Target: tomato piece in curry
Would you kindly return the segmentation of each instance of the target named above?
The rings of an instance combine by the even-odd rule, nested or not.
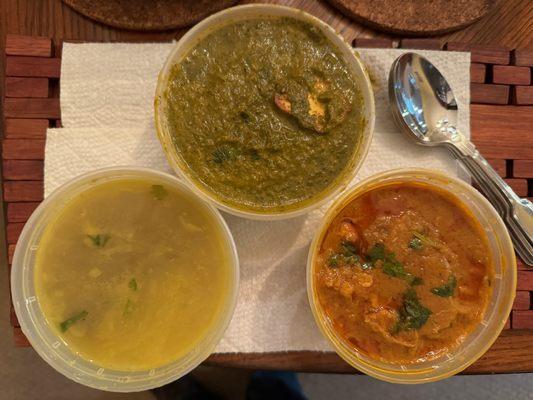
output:
[[[493,270],[486,235],[477,221],[458,199],[439,189],[417,183],[395,183],[373,189],[352,200],[332,221],[321,242],[315,266],[314,283],[320,306],[336,332],[346,343],[370,357],[384,362],[401,364],[414,363],[436,358],[459,346],[482,319],[490,295]]]

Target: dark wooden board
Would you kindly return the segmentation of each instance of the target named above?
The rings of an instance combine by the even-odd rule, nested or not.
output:
[[[434,0],[430,1],[410,0],[399,1],[395,0],[326,0],[342,12],[355,20],[376,29],[401,35],[416,36],[436,35],[460,29],[477,21],[489,13],[495,6],[496,0]]]
[[[215,12],[236,4],[237,0],[153,0],[149,1],[143,0],[62,0],[79,13],[102,23],[121,28],[152,31],[157,30],[166,30],[179,27],[189,26]]]

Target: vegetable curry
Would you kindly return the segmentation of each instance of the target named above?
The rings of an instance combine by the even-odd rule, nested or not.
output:
[[[435,188],[414,183],[397,183],[375,188],[353,199],[332,221],[321,242],[314,272],[314,282],[320,306],[339,336],[356,349],[373,358],[390,363],[414,363],[436,358],[457,347],[482,319],[491,292],[492,266],[486,237],[479,224],[459,200]]]
[[[340,52],[319,29],[308,23],[291,18],[259,18],[231,23],[216,29],[198,42],[172,70],[165,95],[168,105],[166,115],[175,146],[189,176],[223,203],[242,209],[260,212],[290,210],[324,195],[349,171],[355,157],[363,127],[362,97],[357,82]]]

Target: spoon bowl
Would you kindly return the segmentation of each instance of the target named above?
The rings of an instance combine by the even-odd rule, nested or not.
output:
[[[457,137],[458,133],[455,127],[458,119],[458,107],[452,90],[447,81],[436,67],[425,58],[415,53],[405,53],[396,60],[391,69],[389,79],[389,96],[392,103],[398,106],[392,108],[394,117],[398,125],[402,128],[402,132],[411,140],[415,139],[418,144],[431,146],[447,145]]]

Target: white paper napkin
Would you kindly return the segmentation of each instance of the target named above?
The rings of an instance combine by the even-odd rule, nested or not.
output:
[[[170,171],[155,135],[153,120],[153,99],[157,75],[172,45],[168,44],[65,44],[62,57],[61,102],[63,129],[48,129],[45,160],[45,196],[61,184],[82,173],[106,166],[121,165],[137,165]],[[305,277],[305,264],[310,241],[327,206],[295,219],[273,222],[258,222],[224,214],[237,244],[241,267],[241,279],[237,307],[230,325],[216,352],[268,352],[298,350],[331,350],[330,345],[321,336],[313,320],[307,300]],[[376,99],[376,130],[369,154],[353,184],[362,179],[378,172],[400,167],[423,167],[439,169],[456,176],[460,173],[456,164],[444,150],[420,148],[405,141],[394,125],[389,113],[386,87],[389,68],[393,60],[406,50],[386,49],[358,49],[372,76]],[[469,136],[469,53],[417,51],[430,59],[450,81],[459,105],[459,128]]]

